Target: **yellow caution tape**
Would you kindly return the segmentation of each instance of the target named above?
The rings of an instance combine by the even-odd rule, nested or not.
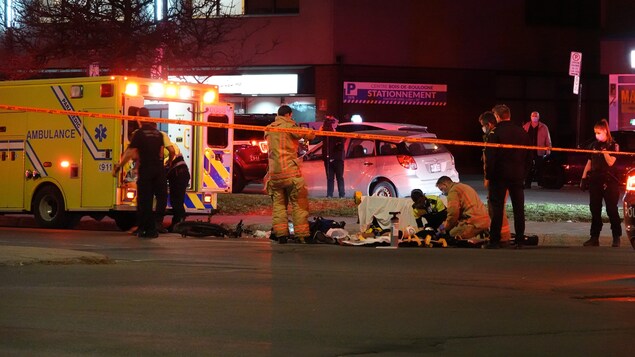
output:
[[[252,125],[206,122],[201,122],[186,120],[134,116],[76,111],[42,108],[38,108],[0,104],[0,109],[15,111],[22,111],[44,113],[54,115],[62,115],[66,116],[71,115],[95,118],[118,120],[137,120],[150,122],[219,128],[274,132],[293,133],[303,135],[316,134],[316,130],[301,128],[285,128],[256,126]],[[426,143],[463,146],[487,147],[514,149],[544,150],[566,152],[591,153],[589,154],[606,153],[616,155],[626,155],[630,156],[635,155],[635,152],[600,151],[587,149],[565,148],[540,146],[520,145],[466,141],[435,138],[407,137],[373,134],[350,133],[326,131],[319,131],[319,136],[326,136],[398,142],[407,142]]]

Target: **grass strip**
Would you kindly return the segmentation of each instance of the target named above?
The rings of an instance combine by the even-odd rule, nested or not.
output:
[[[527,221],[550,222],[590,222],[591,217],[588,205],[541,203],[525,203],[525,217]],[[218,194],[218,204],[221,215],[271,215],[271,200],[269,196],[265,195],[243,194]],[[309,198],[309,205],[310,216],[337,217],[357,217],[357,208],[352,198],[341,199],[337,198]],[[513,218],[512,207],[508,203],[507,208],[508,217]],[[603,222],[608,222],[608,218],[603,210]],[[619,206],[620,217],[623,217],[622,208]]]

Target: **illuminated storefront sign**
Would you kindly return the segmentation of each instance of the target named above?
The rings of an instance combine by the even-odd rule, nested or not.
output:
[[[439,106],[445,106],[447,103],[447,85],[443,84],[421,84],[399,83],[348,82],[344,82],[344,103],[381,104],[414,105]]]
[[[266,74],[264,75],[228,75],[212,76],[207,79],[199,77],[191,76],[168,78],[171,80],[183,80],[190,83],[201,83],[219,85],[219,93],[226,94],[253,95],[264,95],[297,94],[298,82],[298,74]]]

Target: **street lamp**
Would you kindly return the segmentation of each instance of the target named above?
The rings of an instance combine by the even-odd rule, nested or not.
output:
[[[634,68],[635,70],[635,50],[631,50],[630,55],[630,64],[631,68]]]

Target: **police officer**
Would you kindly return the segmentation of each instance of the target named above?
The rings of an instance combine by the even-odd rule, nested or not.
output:
[[[621,220],[619,216],[618,207],[620,184],[614,171],[617,156],[609,154],[610,151],[619,152],[619,146],[612,138],[607,121],[604,118],[594,125],[594,131],[596,140],[592,142],[589,149],[599,151],[590,155],[583,171],[580,187],[584,190],[588,187],[590,196],[589,205],[592,218],[590,233],[590,239],[583,243],[584,246],[599,246],[599,238],[603,225],[601,214],[603,201],[605,202],[607,215],[608,215],[613,238],[612,247],[619,247],[622,233]]]
[[[298,156],[299,139],[311,140],[316,136],[312,131],[308,134],[289,133],[266,131],[265,136],[269,146],[268,159],[268,168],[266,188],[267,192],[272,198],[272,206],[273,232],[281,245],[286,243],[289,236],[289,232],[287,212],[287,204],[291,202],[295,237],[303,244],[310,235],[308,220],[308,191],[300,170],[300,160]],[[282,105],[278,110],[278,114],[273,122],[267,128],[299,128],[292,118],[292,109],[286,105]]]
[[[164,147],[163,138],[155,123],[149,122],[142,122],[142,126],[133,136],[119,163],[114,166],[112,176],[116,176],[121,167],[134,157],[138,157],[139,165],[138,171],[137,188],[138,195],[137,200],[138,204],[137,209],[139,226],[138,237],[150,239],[158,237],[156,222],[158,217],[163,217],[167,198],[167,184],[163,165]],[[149,110],[144,107],[139,109],[139,116],[149,116]],[[157,207],[156,218],[153,214],[152,204],[155,197],[157,201]]]

